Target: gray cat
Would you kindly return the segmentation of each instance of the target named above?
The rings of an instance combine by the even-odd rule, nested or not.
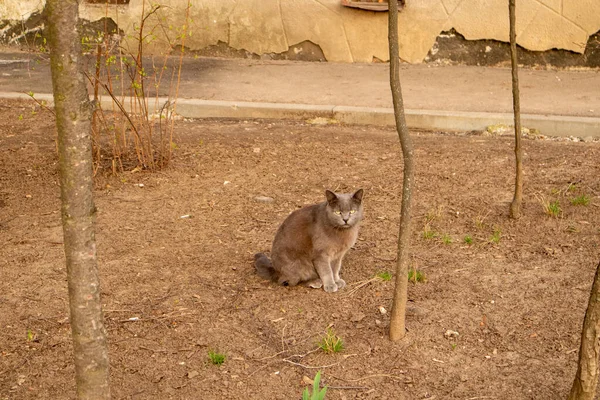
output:
[[[301,283],[314,288],[323,287],[326,292],[334,292],[346,285],[345,281],[339,277],[343,256],[357,241],[359,225],[363,212],[362,206],[363,190],[360,189],[353,194],[337,194],[329,190],[326,191],[326,202],[302,208],[291,213],[280,226],[273,242],[271,254],[272,262],[264,253],[256,253],[255,258],[255,267],[259,276],[279,283],[285,286],[294,286]]]

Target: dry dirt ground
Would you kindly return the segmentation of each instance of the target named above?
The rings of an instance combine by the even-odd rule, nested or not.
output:
[[[178,122],[176,159],[171,168],[157,173],[125,173],[117,177],[99,174],[96,181],[97,239],[104,308],[110,346],[112,392],[115,399],[299,399],[307,378],[321,369],[330,399],[565,399],[575,372],[580,329],[595,268],[600,258],[600,143],[525,139],[525,209],[518,223],[507,218],[513,178],[512,137],[413,132],[417,170],[411,265],[426,274],[427,282],[409,284],[411,305],[406,339],[394,344],[386,339],[390,313],[382,314],[378,307],[390,308],[393,284],[380,280],[358,287],[379,272],[393,271],[400,201],[401,155],[393,129],[334,125],[320,126],[297,122],[203,120]],[[53,118],[29,104],[0,101],[0,399],[72,399],[74,387],[65,266],[63,256]],[[347,254],[342,275],[350,287],[332,295],[316,289],[279,287],[257,278],[251,263],[254,252],[268,250],[278,224],[295,208],[323,200],[324,189],[351,190],[364,187],[366,216],[356,247]],[[344,340],[344,350],[336,355],[314,350],[329,326]],[[542,201],[559,201],[561,212],[555,219],[544,212]],[[220,367],[209,362],[209,350],[225,353],[226,361]],[[570,204],[578,195],[590,199],[587,205]],[[272,203],[257,202],[256,196],[272,196]],[[446,330],[458,331],[458,337],[445,338]]]

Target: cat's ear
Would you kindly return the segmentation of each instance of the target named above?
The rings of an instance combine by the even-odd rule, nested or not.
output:
[[[363,194],[363,189],[359,189],[354,193],[352,197],[357,203],[361,203],[362,202]]]
[[[336,203],[338,199],[336,194],[333,192],[329,190],[326,190],[325,194],[327,199],[327,202],[330,204],[334,204]]]

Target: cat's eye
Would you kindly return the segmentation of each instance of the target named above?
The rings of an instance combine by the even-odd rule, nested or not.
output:
[[[339,210],[337,210],[333,212],[337,215],[341,215],[341,211]]]
[[[352,209],[351,211],[350,209],[350,214],[352,214],[356,213],[356,210]]]

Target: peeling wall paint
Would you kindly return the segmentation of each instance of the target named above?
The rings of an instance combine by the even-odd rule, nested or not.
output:
[[[341,7],[340,0],[194,0],[190,9],[190,20],[185,46],[192,51],[200,51],[224,45],[231,50],[261,56],[304,51],[299,43],[311,43],[326,60],[340,62],[371,62],[375,60],[388,61],[387,28],[387,14]],[[400,58],[412,63],[423,63],[441,33],[453,29],[468,40],[508,41],[508,8],[506,0],[408,0],[399,17],[400,43]],[[528,50],[538,51],[561,49],[583,54],[589,37],[600,30],[600,0],[519,0],[517,7],[517,43]],[[161,7],[146,22],[146,31],[154,34],[146,46],[146,54],[169,52],[175,47],[184,25],[187,0],[157,0]],[[113,5],[81,3],[80,16],[87,21],[96,21],[104,17],[112,19],[124,33],[123,42],[125,46],[134,46],[135,27],[140,25],[141,15],[151,9],[149,0],[131,0],[127,5]],[[46,2],[42,0],[4,0],[0,6],[0,36],[4,42],[14,42],[19,33],[17,28],[41,13]],[[30,23],[28,30],[38,28]]]

